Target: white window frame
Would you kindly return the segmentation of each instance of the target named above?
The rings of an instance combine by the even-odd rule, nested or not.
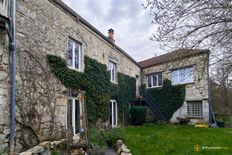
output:
[[[203,116],[203,102],[201,101],[187,101],[187,116],[191,118],[202,118]]]
[[[80,121],[79,119],[80,124],[80,128],[82,128],[83,124],[83,119],[82,121],[83,115],[83,108],[82,104],[83,105],[82,101],[77,99],[78,98],[72,97],[71,97],[67,99],[72,101],[71,105],[72,104],[71,114],[72,116],[72,121],[71,119],[72,123],[73,133],[74,135],[79,134],[80,134],[80,130],[77,134],[76,131],[76,125],[74,125],[76,121],[75,114],[76,106],[75,102],[78,101],[79,101],[79,115]],[[66,117],[67,117],[68,113],[67,108],[69,106],[66,106]],[[66,118],[66,128],[68,128],[68,124],[67,123],[68,123],[67,118]]]
[[[174,70],[173,69],[171,73],[172,85],[186,84],[193,83],[194,83],[193,70],[193,66],[187,66],[189,67],[185,67],[178,69]],[[181,80],[181,75],[183,72],[185,77],[186,76],[184,80],[182,78]],[[185,72],[187,71],[190,70],[190,72],[189,73]],[[188,74],[190,75],[187,75]]]
[[[117,101],[115,100],[110,100],[111,107],[110,105],[111,109],[110,112],[111,110],[111,124],[112,128],[113,128],[117,127],[118,123],[118,108]],[[117,117],[115,119],[114,115],[115,116]],[[115,107],[116,109],[113,108]],[[115,106],[114,105],[115,103]],[[114,113],[115,111],[115,114]]]
[[[163,83],[163,73],[161,72],[158,72],[154,73],[147,75],[147,88],[153,88],[158,87],[162,87]],[[155,83],[153,83],[153,79],[154,75],[157,79],[156,85],[152,85]],[[162,80],[162,84],[160,86],[159,83],[159,75],[161,75]],[[149,86],[149,79],[150,77],[151,86]]]
[[[68,67],[71,69],[78,70],[76,71],[82,72],[83,70],[83,53],[82,44],[80,42],[73,40],[75,39],[69,38],[68,39],[68,47],[67,45],[68,49]],[[69,64],[69,44],[70,40],[72,43],[72,65]],[[78,53],[79,57],[78,58],[78,62],[79,66],[77,68],[75,65],[76,60],[75,59],[75,48],[78,47]]]
[[[113,61],[110,60],[109,63],[110,78],[110,81],[114,83],[117,83],[117,63]]]

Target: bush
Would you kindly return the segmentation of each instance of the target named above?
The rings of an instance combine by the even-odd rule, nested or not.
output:
[[[123,129],[119,128],[114,128],[116,129],[111,129],[106,132],[105,137],[105,141],[108,147],[115,147],[116,145],[116,141],[120,139],[123,141],[125,141],[125,133]]]
[[[135,125],[140,125],[144,123],[145,121],[147,110],[147,108],[143,106],[133,106],[133,108],[132,106],[130,110],[131,114],[132,124]]]
[[[89,140],[92,147],[97,148],[104,148],[104,149],[108,147],[114,148],[117,140],[120,139],[124,141],[125,139],[125,134],[124,129],[119,128],[104,130],[100,130],[96,128],[92,128],[90,129],[89,130]]]

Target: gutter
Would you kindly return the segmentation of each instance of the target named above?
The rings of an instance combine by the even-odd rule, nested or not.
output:
[[[16,95],[16,0],[11,0],[10,7],[11,5],[10,13],[11,19],[12,17],[11,30],[11,36],[13,36],[9,38],[11,38],[10,48],[12,56],[11,76],[11,84],[12,82],[11,91],[11,99],[10,116],[10,154],[14,154],[14,143],[15,145],[14,138],[15,120],[15,113]]]
[[[141,68],[139,64],[129,55],[123,50],[121,48],[111,41],[103,34],[98,30],[82,17],[73,10],[63,2],[60,0],[48,0],[53,3],[54,3],[64,10],[65,11],[67,12],[76,19],[86,26],[101,37],[102,38],[116,49],[124,55],[126,56],[135,64],[140,68]]]
[[[209,115],[211,113],[212,118],[214,123],[213,122],[212,127],[216,127],[217,129],[218,126],[216,120],[215,115],[213,111],[212,105],[211,92],[211,80],[209,74],[209,57],[210,53],[208,51],[207,56],[207,71],[208,85],[208,101],[210,110],[209,108]]]

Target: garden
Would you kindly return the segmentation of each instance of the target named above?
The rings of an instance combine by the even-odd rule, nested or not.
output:
[[[194,126],[186,125],[172,125],[168,124],[164,125],[154,124],[146,124],[139,126],[132,126],[125,128],[125,137],[127,146],[130,148],[133,155],[193,155],[197,154],[202,155],[200,154],[207,155],[227,155],[232,154],[232,145],[231,141],[232,137],[232,128],[195,128]]]

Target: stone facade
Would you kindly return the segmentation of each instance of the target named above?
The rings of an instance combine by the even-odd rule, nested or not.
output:
[[[0,154],[1,154],[7,150],[8,144],[7,136],[9,136],[9,121],[10,117],[9,113],[10,113],[9,107],[10,99],[10,72],[9,53],[9,40],[7,34],[4,30],[0,28]],[[7,0],[4,0],[0,1],[0,15],[8,17],[8,2]]]
[[[20,152],[23,149],[28,148],[48,138],[61,139],[64,137],[63,132],[66,128],[67,122],[67,91],[60,81],[55,78],[51,72],[47,60],[47,54],[56,55],[68,60],[68,42],[69,38],[76,41],[81,44],[84,55],[97,60],[99,62],[108,65],[110,60],[117,64],[117,71],[130,76],[136,78],[137,82],[137,95],[139,95],[139,88],[141,81],[141,67],[128,55],[114,43],[109,41],[107,38],[86,21],[80,17],[73,11],[58,0],[19,0],[17,3],[17,34],[16,38],[17,42],[17,89],[16,126],[15,130],[16,140],[16,152]],[[186,101],[195,100],[203,100],[204,110],[203,117],[203,121],[208,121],[209,116],[208,109],[208,101],[207,68],[205,62],[206,55],[199,55],[188,59],[188,61],[183,60],[175,63],[168,63],[143,69],[142,74],[144,75],[154,72],[163,71],[165,77],[170,79],[170,68],[179,67],[191,64],[194,64],[194,84],[186,85]],[[9,53],[9,43],[8,38],[5,32],[0,29],[0,153],[7,152],[8,144],[9,128],[10,118],[9,114],[10,96],[10,79],[9,72],[10,68]],[[187,112],[185,103],[174,115],[172,120],[176,122],[176,117],[185,117]],[[6,14],[8,6],[7,1],[4,0],[0,2],[0,14]],[[143,82],[146,83],[146,76],[143,77]],[[81,63],[84,67],[84,62]]]
[[[202,101],[203,111],[203,117],[201,118],[189,118],[191,123],[202,122],[208,122],[209,120],[209,113],[208,92],[208,86],[207,67],[207,63],[208,55],[209,54],[205,53],[204,54],[200,54],[190,57],[170,62],[164,63],[150,67],[148,67],[142,70],[143,78],[143,83],[147,85],[147,77],[146,75],[151,73],[162,72],[163,78],[164,79],[170,79],[171,81],[171,73],[172,69],[179,68],[191,65],[193,65],[193,76],[194,82],[189,84],[185,84],[186,93],[185,102],[184,100],[183,106],[176,111],[170,121],[174,123],[179,121],[178,120],[178,116],[180,118],[188,118],[187,109],[187,101]]]
[[[61,6],[53,1],[43,0],[36,1],[32,0],[25,1],[17,1],[17,34],[16,38],[17,42],[17,92],[16,115],[16,144],[15,151],[18,152],[48,138],[48,137],[58,139],[63,138],[63,133],[66,128],[67,118],[67,97],[65,93],[66,89],[53,75],[50,71],[49,65],[47,63],[47,54],[57,55],[67,60],[68,54],[68,39],[71,38],[81,44],[84,55],[88,56],[108,66],[110,60],[116,63],[118,72],[137,78],[137,95],[140,82],[140,67],[136,62],[114,43],[109,42],[98,30],[93,29],[91,25],[84,23],[71,14]],[[9,116],[9,95],[7,94],[10,90],[9,81],[5,82],[0,81],[0,115]],[[8,56],[7,58],[8,51],[4,49],[8,46],[7,37],[0,32],[1,39],[0,50],[0,56],[3,54],[1,66],[1,78],[7,76]],[[0,117],[0,141],[7,141],[3,138],[8,134],[9,128],[9,121],[8,117]],[[6,143],[0,143],[0,150],[7,148]],[[52,126],[52,131],[49,130]]]

